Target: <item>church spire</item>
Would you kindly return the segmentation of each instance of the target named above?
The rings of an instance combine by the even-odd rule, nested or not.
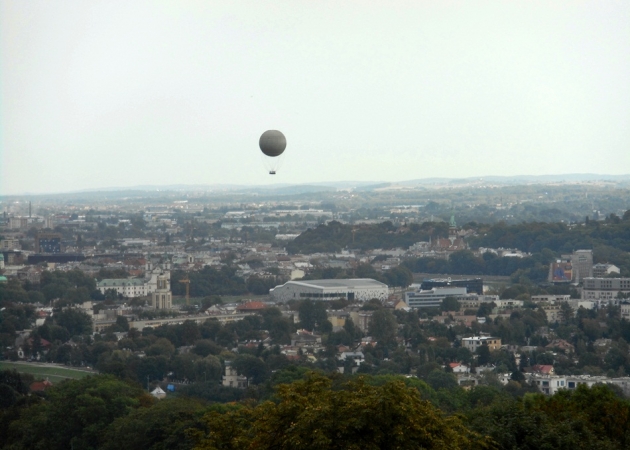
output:
[[[454,243],[457,237],[457,226],[455,221],[454,212],[451,216],[449,223],[449,239],[451,243],[451,245],[454,245]]]

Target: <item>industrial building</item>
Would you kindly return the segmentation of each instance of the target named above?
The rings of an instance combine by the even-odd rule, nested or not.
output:
[[[389,292],[388,286],[373,279],[332,279],[300,281],[291,281],[270,290],[270,294],[273,300],[280,302],[285,302],[291,300],[301,300],[306,299],[328,301],[343,298],[352,301],[367,301],[375,298],[382,301],[387,299]]]

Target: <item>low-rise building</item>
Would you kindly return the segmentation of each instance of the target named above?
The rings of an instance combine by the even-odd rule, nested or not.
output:
[[[593,265],[593,278],[603,278],[614,273],[616,274],[620,274],[620,268],[612,264],[602,263]]]
[[[345,311],[327,311],[327,315],[328,319],[331,323],[333,325],[333,329],[344,326],[348,318],[350,318],[350,313]]]
[[[306,330],[298,330],[297,332],[291,335],[291,346],[313,352],[321,347],[321,336]]]
[[[130,328],[134,328],[140,331],[146,328],[156,328],[165,325],[180,325],[187,321],[192,321],[200,325],[208,320],[216,320],[223,324],[239,321],[248,316],[252,315],[252,313],[227,313],[223,314],[209,315],[204,314],[194,315],[178,315],[175,317],[137,320],[129,320],[129,324]],[[116,316],[111,316],[100,315],[93,318],[93,332],[102,332],[110,326],[116,323]]]
[[[613,304],[619,304],[618,294],[630,295],[630,278],[598,278],[590,277],[583,279],[582,295],[582,299],[587,300],[591,300],[599,302],[613,302]]]
[[[557,304],[551,305],[541,305],[540,307],[545,313],[547,318],[547,322],[551,324],[557,322],[561,322],[565,319],[562,314],[562,309],[561,305]]]
[[[571,390],[575,390],[581,385],[591,387],[597,384],[617,385],[623,392],[627,396],[630,392],[630,377],[609,378],[604,376],[574,375],[559,376],[555,375],[537,374],[530,373],[525,375],[527,382],[534,384],[543,393],[547,395],[554,395],[559,391],[564,389]]]
[[[508,309],[519,308],[523,307],[524,301],[520,300],[510,299],[504,299],[502,300],[498,299],[494,301],[494,302],[497,308],[502,309]]]
[[[556,351],[560,351],[568,354],[575,351],[575,349],[573,345],[567,341],[563,339],[554,339],[544,348]]]
[[[248,378],[242,375],[239,375],[236,369],[232,366],[230,361],[225,361],[225,374],[222,378],[222,385],[225,387],[229,387],[241,389],[246,389],[248,386]]]
[[[454,363],[450,363],[449,366],[450,368],[454,374],[466,374],[470,373],[470,369],[471,368],[466,365],[461,363],[456,362]]]
[[[488,346],[489,350],[492,351],[497,350],[501,348],[501,339],[496,337],[486,336],[474,336],[472,337],[462,338],[461,342],[463,348],[467,348],[469,350],[474,353],[480,346],[484,345]]]
[[[530,368],[529,372],[534,374],[549,375],[555,375],[555,373],[553,365],[535,365]]]
[[[542,294],[544,295],[535,295],[531,296],[531,301],[537,303],[541,302],[548,303],[552,304],[556,302],[560,302],[569,301],[571,297],[568,295],[566,295]]]
[[[542,374],[533,374],[525,374],[526,379],[530,384],[534,384],[543,394],[553,395],[562,389],[568,389],[568,383],[566,377]]]
[[[579,308],[589,309],[593,309],[597,306],[597,302],[590,300],[575,299],[571,299],[566,302],[567,303],[572,307],[574,313],[574,317],[576,315]]]
[[[367,333],[369,331],[369,327],[371,320],[373,311],[368,311],[354,310],[349,312],[351,318],[355,326],[357,326],[363,333]]]
[[[235,308],[239,312],[259,312],[265,310],[268,306],[268,305],[262,302],[258,301],[251,301],[240,304]]]
[[[364,361],[364,356],[363,352],[359,351],[354,352],[352,351],[348,351],[344,352],[341,352],[338,356],[338,360],[342,361],[351,360],[358,366],[359,365]]]

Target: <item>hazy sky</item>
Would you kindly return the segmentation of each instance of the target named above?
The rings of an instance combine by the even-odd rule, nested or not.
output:
[[[72,1],[0,0],[0,193],[57,192],[93,188],[150,184],[260,184],[350,180],[397,181],[429,177],[577,173],[630,174],[630,1],[614,1],[418,1],[234,1],[207,0],[139,1]],[[259,155],[258,138],[267,128],[283,130],[288,142],[282,167],[276,176],[268,175]]]

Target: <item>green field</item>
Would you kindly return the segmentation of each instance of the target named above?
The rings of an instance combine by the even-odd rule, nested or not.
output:
[[[91,372],[63,367],[51,366],[29,363],[1,361],[0,364],[0,370],[10,370],[14,369],[21,373],[27,373],[33,375],[37,381],[38,380],[47,379],[54,384],[67,379],[79,379],[91,374]]]

